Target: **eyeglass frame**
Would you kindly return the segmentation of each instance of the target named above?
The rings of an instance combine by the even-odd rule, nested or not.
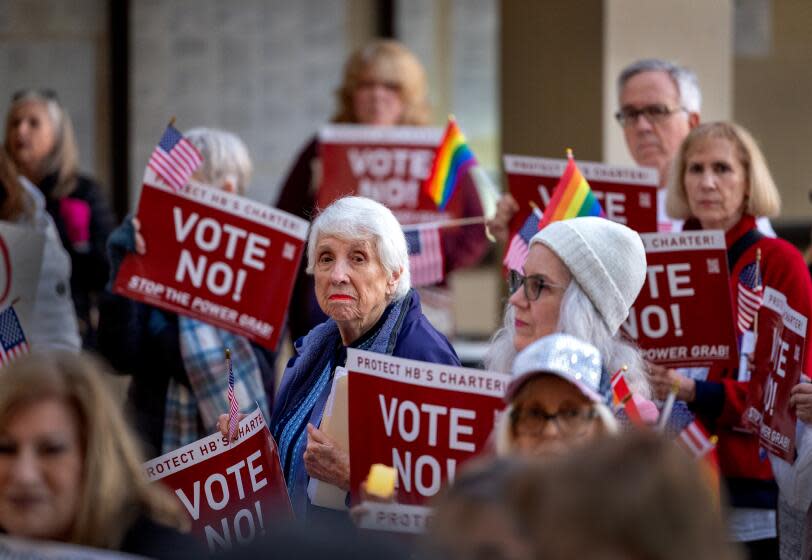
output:
[[[690,112],[685,106],[679,106],[671,108],[664,104],[649,104],[639,109],[635,108],[622,108],[613,115],[622,128],[636,124],[640,117],[645,117],[648,122],[653,125],[663,122],[666,118],[683,111],[690,114]],[[653,112],[653,109],[658,109],[662,112]],[[630,115],[625,113],[631,112]]]
[[[549,414],[539,407],[534,407],[530,410],[541,411],[540,415],[533,418],[540,423],[532,430],[521,430],[526,434],[535,435],[543,433],[550,421],[554,422],[556,428],[559,433],[566,436],[577,436],[583,434],[591,422],[598,418],[597,408],[593,405],[589,405],[574,409],[563,409],[553,414]],[[579,429],[575,429],[575,427],[565,428],[560,421],[561,416],[569,412],[577,412],[582,422]],[[522,417],[523,408],[519,407],[514,407],[510,413],[510,419],[513,430],[518,433],[520,424],[528,419],[526,416]]]
[[[553,288],[565,289],[565,286],[549,282],[542,275],[529,275],[525,276],[515,269],[511,269],[508,273],[508,290],[511,296],[517,292],[518,288],[523,286],[525,298],[529,301],[537,301],[540,297],[544,287]],[[528,280],[536,282],[534,285],[539,287],[534,289],[529,288]],[[531,291],[536,291],[535,296],[532,295]]]

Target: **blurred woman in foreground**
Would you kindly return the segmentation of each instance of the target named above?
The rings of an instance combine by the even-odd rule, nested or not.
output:
[[[59,541],[86,546],[116,550],[159,558],[193,558],[201,552],[195,541],[178,531],[188,527],[188,521],[178,501],[163,487],[148,482],[142,468],[142,457],[118,407],[104,385],[101,364],[90,356],[56,352],[25,356],[0,371],[0,529],[10,536]]]

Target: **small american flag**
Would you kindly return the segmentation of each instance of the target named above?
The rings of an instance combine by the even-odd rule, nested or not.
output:
[[[20,356],[29,353],[29,345],[24,334],[17,315],[13,307],[8,307],[0,313],[0,365],[5,366]]]
[[[520,229],[512,238],[507,251],[503,260],[504,266],[509,270],[511,269],[519,271],[523,271],[523,266],[528,256],[530,240],[539,230],[540,217],[535,207]]]
[[[750,329],[761,305],[763,300],[763,292],[758,264],[755,262],[744,267],[739,276],[737,303],[737,324],[739,332],[742,333]]]
[[[226,348],[226,358],[228,369],[228,389],[229,411],[229,418],[228,427],[229,439],[233,438],[237,431],[239,422],[239,404],[238,404],[234,389],[235,382],[233,370],[230,350]]]
[[[437,284],[442,282],[444,278],[444,259],[441,242],[440,233],[437,226],[404,231],[408,247],[410,266],[411,281],[412,285],[417,287]]]
[[[678,442],[698,460],[714,449],[715,445],[702,426],[694,420],[681,431]]]
[[[173,190],[178,190],[185,186],[191,176],[202,162],[202,157],[197,148],[182,135],[173,125],[169,124],[155,149],[153,151],[148,162],[147,166],[164,180]]]

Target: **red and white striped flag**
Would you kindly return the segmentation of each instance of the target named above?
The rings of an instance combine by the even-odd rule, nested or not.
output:
[[[404,231],[408,247],[410,265],[411,284],[416,287],[439,284],[444,280],[444,258],[439,229],[435,227],[420,228]]]
[[[614,406],[617,408],[623,407],[629,420],[636,426],[644,426],[645,423],[634,399],[633,394],[628,386],[623,373],[626,368],[622,368],[613,374],[610,380]]]
[[[687,450],[698,460],[715,448],[715,445],[702,426],[694,420],[683,429],[679,436],[679,443]]]
[[[754,262],[744,267],[739,275],[737,305],[737,326],[740,334],[750,329],[753,324],[756,315],[763,302],[763,286],[762,288],[758,262]]]
[[[230,350],[226,348],[226,358],[228,369],[228,389],[229,411],[228,433],[231,440],[233,438],[237,431],[239,422],[239,404],[238,404],[234,389],[235,382],[233,370]]]
[[[174,190],[178,190],[185,186],[191,176],[202,163],[202,157],[197,148],[182,135],[173,125],[169,124],[155,149],[154,149],[146,166],[158,175]]]

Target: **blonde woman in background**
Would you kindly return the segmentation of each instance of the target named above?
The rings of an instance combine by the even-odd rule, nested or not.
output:
[[[402,43],[392,40],[374,40],[351,54],[344,67],[342,83],[336,91],[336,109],[331,122],[375,126],[426,126],[430,124],[430,110],[428,100],[428,87],[425,70],[414,54]],[[284,181],[276,207],[309,220],[315,215],[321,172],[318,140],[314,137],[300,153]],[[445,272],[474,265],[480,261],[487,248],[487,241],[482,226],[446,228],[442,231]],[[313,280],[305,274],[303,265],[298,276],[291,303],[288,323],[292,342],[303,336],[315,326],[328,319],[316,302]],[[454,198],[459,200],[461,217],[482,216],[483,212],[475,184],[467,175]]]

